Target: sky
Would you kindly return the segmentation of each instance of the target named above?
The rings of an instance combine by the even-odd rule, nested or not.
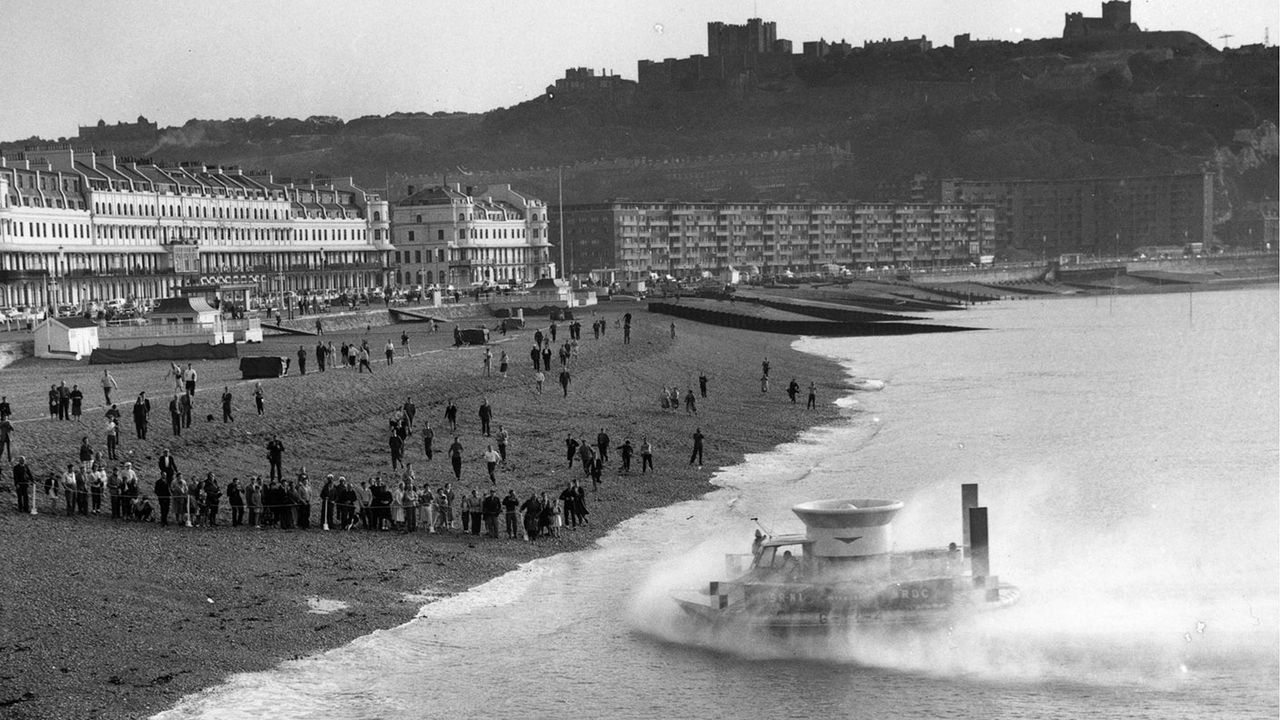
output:
[[[936,45],[950,45],[954,35],[967,32],[975,39],[1021,40],[1060,36],[1066,11],[1099,17],[1102,0],[520,0],[453,2],[434,0],[223,0],[217,3],[171,0],[3,0],[0,11],[7,29],[0,44],[0,139],[75,137],[79,125],[128,121],[142,115],[167,127],[194,118],[337,116],[344,119],[395,112],[484,111],[533,99],[571,67],[588,67],[636,79],[636,61],[705,53],[707,21],[741,24],[753,16],[777,22],[777,37],[792,40],[797,53],[806,39],[846,40],[860,46],[864,40],[926,36]],[[1132,0],[1132,18],[1145,30],[1191,30],[1216,46],[1249,44],[1263,42],[1265,32],[1280,33],[1280,6],[1273,0],[1235,0],[1227,5],[1199,0]]]

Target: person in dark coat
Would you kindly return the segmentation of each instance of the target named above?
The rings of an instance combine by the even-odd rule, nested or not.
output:
[[[221,398],[223,422],[225,423],[234,421],[232,410],[233,397],[229,390],[229,386],[224,386],[224,391]]]
[[[214,475],[211,471],[207,475],[202,488],[204,506],[207,512],[207,524],[210,526],[216,526],[220,500],[222,493],[215,480]]]
[[[132,414],[138,439],[146,439],[149,419],[148,417],[151,410],[151,405],[149,399],[145,397],[145,392],[140,392],[133,406]]]
[[[403,453],[404,441],[397,432],[391,432],[388,441],[391,458],[391,468],[394,470],[403,465]]]
[[[182,427],[181,418],[181,411],[178,397],[175,393],[169,405],[169,410],[171,417],[172,430],[174,436],[180,436]]]
[[[28,513],[32,512],[32,495],[34,484],[34,478],[25,460],[25,456],[20,456],[17,462],[12,469],[13,481],[17,498],[17,508],[19,512]]]
[[[237,478],[233,477],[226,487],[226,493],[231,510],[233,527],[243,524],[245,510],[244,509],[245,503],[243,494],[238,482]]]
[[[171,502],[171,487],[170,482],[167,476],[163,474],[155,481],[154,490],[159,505],[160,521],[160,526],[167,526]]]
[[[282,461],[282,457],[284,450],[284,445],[277,436],[272,436],[272,439],[268,442],[266,446],[269,455],[270,473],[270,478],[283,481]]]
[[[520,505],[520,509],[524,511],[523,523],[526,535],[530,541],[536,540],[538,536],[540,528],[540,518],[542,510],[542,504],[536,494],[531,494],[529,498]]]

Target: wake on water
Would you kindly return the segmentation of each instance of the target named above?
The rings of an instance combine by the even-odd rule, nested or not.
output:
[[[724,555],[746,552],[750,539],[749,503],[726,502],[727,514],[738,515],[738,530],[714,536],[673,562],[655,568],[636,594],[628,615],[632,628],[640,634],[674,644],[698,647],[750,660],[802,660],[882,668],[902,672],[1006,681],[1087,683],[1092,685],[1160,688],[1212,681],[1243,667],[1254,673],[1273,665],[1280,646],[1280,604],[1274,589],[1231,566],[1207,573],[1203,557],[1141,545],[1135,539],[1168,535],[1168,524],[1180,520],[1167,514],[1135,518],[1106,531],[1084,534],[1071,518],[1044,512],[1044,496],[1051,493],[1056,481],[1043,475],[1036,479],[1021,478],[1016,492],[988,492],[983,504],[992,507],[993,572],[1022,590],[1022,601],[1008,609],[971,616],[948,626],[863,626],[819,636],[789,637],[731,629],[718,631],[686,615],[669,597],[672,590],[705,588],[709,580],[726,578]],[[958,526],[958,489],[934,487],[912,496],[894,526],[899,550],[938,545],[939,528]]]

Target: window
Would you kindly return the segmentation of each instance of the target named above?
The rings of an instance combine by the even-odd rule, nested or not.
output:
[[[422,263],[422,255],[421,250],[415,250],[415,263]]]
[[[412,243],[413,242],[415,241],[415,231],[410,230],[409,232],[408,230],[408,242]]]
[[[420,214],[416,215],[416,222],[420,224],[423,222],[422,216],[423,215]]]
[[[444,230],[440,228],[437,232],[437,240],[443,241],[445,239],[444,234]]]
[[[445,262],[445,249],[442,248],[437,250],[437,262]]]

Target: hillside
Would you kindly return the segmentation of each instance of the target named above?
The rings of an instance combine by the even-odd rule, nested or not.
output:
[[[1220,173],[1218,213],[1225,220],[1237,208],[1274,196],[1277,176],[1277,48],[1255,48],[1219,53],[1189,34],[1163,33],[1176,50],[1130,50],[1048,41],[987,44],[960,52],[948,47],[908,57],[858,54],[799,62],[792,73],[730,88],[662,92],[643,89],[624,104],[589,97],[542,97],[480,115],[403,113],[341,121],[336,118],[196,120],[161,131],[158,142],[117,143],[117,153],[268,169],[280,177],[351,175],[368,187],[391,185],[393,198],[403,194],[408,177],[465,182],[464,171],[543,167],[547,171],[528,174],[517,184],[545,197],[555,197],[555,166],[565,165],[565,201],[593,201],[615,196],[637,198],[704,197],[705,189],[648,172],[595,172],[573,164],[600,158],[658,158],[791,149],[817,143],[849,149],[845,161],[811,179],[806,196],[836,199],[903,199],[913,176],[987,178],[1122,175],[1210,169]],[[717,189],[717,195],[751,200],[760,194],[746,182]],[[6,153],[37,139],[0,146]]]

